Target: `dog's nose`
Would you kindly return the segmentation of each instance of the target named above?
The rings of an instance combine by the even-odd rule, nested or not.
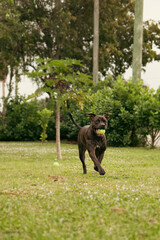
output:
[[[105,124],[101,124],[100,127],[100,129],[105,129]]]

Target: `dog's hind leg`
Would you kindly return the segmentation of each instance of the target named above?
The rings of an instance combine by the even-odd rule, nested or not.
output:
[[[85,161],[85,151],[87,150],[83,149],[80,149],[79,147],[79,157],[82,163],[83,169],[83,173],[86,174],[87,172]]]

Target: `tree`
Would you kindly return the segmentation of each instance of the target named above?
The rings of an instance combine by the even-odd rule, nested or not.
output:
[[[145,65],[146,67],[147,63],[154,61],[152,60],[159,61],[160,61],[160,54],[156,53],[158,52],[152,47],[155,46],[158,48],[156,49],[160,49],[160,43],[159,39],[160,33],[160,22],[156,22],[152,20],[151,20],[144,22],[143,37],[143,55],[142,62],[144,67]]]
[[[80,59],[86,67],[82,70],[86,73],[93,74],[93,14],[94,0],[63,0],[15,0],[2,0],[0,4],[0,20],[5,19],[0,22],[1,31],[0,36],[4,35],[3,36],[3,43],[0,38],[0,49],[3,48],[2,61],[9,59],[12,64],[16,62],[14,60],[16,56],[18,67],[22,65],[26,68],[30,66],[34,67],[35,58],[39,57],[42,58],[63,59],[67,57],[74,59]],[[134,20],[134,0],[101,0],[99,3],[99,64],[99,72],[105,76],[111,73],[116,76],[125,72],[128,67],[132,65],[133,28]],[[153,50],[154,45],[159,47],[159,42],[158,38],[160,30],[159,24],[148,21],[144,25],[143,65],[144,66],[151,61],[160,59],[160,54]],[[10,16],[11,22],[6,21],[6,16]],[[4,27],[6,27],[6,31],[4,33]],[[7,11],[11,14],[6,15]],[[4,36],[10,36],[5,39]],[[6,58],[9,53],[10,57]],[[10,66],[8,62],[5,63]],[[14,68],[14,75],[16,70]]]
[[[142,58],[142,54],[143,38],[143,0],[135,0],[135,14],[134,31],[134,37],[133,48],[133,52],[132,75],[132,81],[135,82],[139,79],[141,78]]]
[[[24,51],[26,33],[25,28],[25,27],[20,21],[20,16],[15,3],[17,1],[9,0],[1,0],[0,5],[0,30],[1,28],[0,35],[0,79],[3,83],[3,123],[5,119],[6,110],[6,106],[7,102],[11,95],[13,88],[13,76],[18,74],[19,67],[22,66],[25,58],[25,49]],[[5,92],[4,90],[6,85],[6,80],[8,75],[9,75],[8,94],[6,97]]]
[[[85,87],[87,90],[87,85],[92,84],[92,82],[89,75],[84,74],[79,71],[79,67],[83,67],[80,62],[81,61],[71,59],[61,60],[54,60],[48,59],[44,60],[42,59],[37,60],[39,65],[36,71],[27,74],[29,77],[39,79],[41,80],[43,86],[37,90],[34,94],[28,97],[30,98],[34,97],[46,91],[49,95],[51,100],[55,102],[56,107],[56,140],[57,158],[60,159],[62,158],[60,144],[60,107],[69,101],[76,101],[82,108],[82,103],[85,97],[86,97],[85,93],[85,89],[81,90],[82,87],[85,83]]]
[[[95,85],[98,83],[98,73],[99,57],[99,0],[94,0],[94,31],[93,48],[93,81]]]

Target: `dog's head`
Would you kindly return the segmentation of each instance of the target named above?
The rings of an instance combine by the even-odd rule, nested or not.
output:
[[[112,115],[111,113],[103,115],[97,115],[93,113],[86,113],[89,115],[92,122],[91,125],[93,130],[97,135],[101,135],[98,130],[106,130],[108,125],[108,121],[111,114]]]

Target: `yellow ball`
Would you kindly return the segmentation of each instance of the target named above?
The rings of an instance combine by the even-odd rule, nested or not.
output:
[[[53,165],[55,166],[59,166],[59,163],[58,162],[54,162]]]
[[[105,134],[105,129],[98,129],[98,134],[102,135]]]

